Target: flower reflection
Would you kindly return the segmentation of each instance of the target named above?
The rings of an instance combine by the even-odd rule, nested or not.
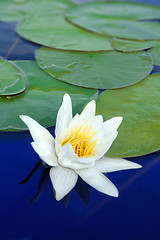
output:
[[[33,203],[37,201],[42,196],[46,189],[50,181],[49,170],[50,172],[50,167],[46,164],[45,164],[41,161],[39,161],[28,175],[24,180],[20,182],[20,184],[24,184],[28,182],[35,172],[41,167],[42,167],[42,171],[38,185],[38,188],[36,194],[30,199],[31,203]],[[84,203],[87,207],[89,205],[91,197],[91,190],[90,186],[86,184],[83,180],[79,178],[75,187],[75,190],[80,198]],[[70,193],[68,193],[63,199],[64,206],[67,207],[70,200]]]
[[[22,181],[19,183],[22,184],[27,183],[33,175],[38,169],[38,168],[42,166],[43,168],[40,178],[38,186],[38,189],[35,195],[30,199],[31,203],[35,202],[36,201],[41,197],[45,190],[50,180],[49,173],[50,168],[46,165],[45,165],[40,161],[39,161],[32,170],[26,178]]]
[[[109,158],[103,155],[109,150],[118,133],[117,130],[122,121],[122,117],[116,117],[104,122],[102,116],[100,115],[95,116],[95,101],[89,102],[84,109],[81,114],[76,114],[72,119],[72,103],[69,95],[65,94],[63,98],[63,102],[58,112],[57,116],[55,132],[55,140],[53,137],[46,129],[29,116],[20,116],[20,117],[28,127],[34,140],[31,144],[42,160],[51,167],[49,173],[55,192],[55,196],[57,200],[61,200],[65,196],[75,187],[79,176],[87,183],[99,191],[108,195],[116,197],[118,196],[118,191],[114,184],[102,173],[106,173],[127,169],[140,168],[140,165],[123,159],[115,159]]]

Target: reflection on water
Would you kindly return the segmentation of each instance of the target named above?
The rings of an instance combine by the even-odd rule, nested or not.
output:
[[[49,172],[51,167],[46,164],[42,161],[39,161],[34,167],[25,179],[20,182],[19,184],[23,184],[27,183],[36,171],[41,167],[42,169],[41,175],[39,180],[38,187],[36,194],[30,199],[30,202],[33,203],[37,201],[42,196],[46,189],[50,181],[50,179]],[[91,196],[91,187],[87,184],[80,178],[78,178],[77,185],[76,183],[75,190],[80,198],[86,206],[88,206],[90,202]],[[62,200],[64,204],[65,207],[67,207],[69,203],[71,195],[69,192]]]
[[[32,203],[38,200],[40,197],[44,192],[50,180],[49,173],[49,167],[46,165],[42,165],[44,164],[40,161],[39,161],[32,170],[29,174],[24,180],[19,183],[22,184],[23,184],[29,181],[32,176],[40,166],[43,166],[43,168],[40,178],[38,186],[38,189],[35,195],[30,199],[31,203]]]

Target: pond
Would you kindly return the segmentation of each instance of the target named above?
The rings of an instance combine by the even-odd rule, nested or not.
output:
[[[127,158],[130,160],[140,164],[144,168],[131,170],[108,173],[107,175],[111,181],[115,184],[119,191],[119,197],[115,198],[101,193],[90,187],[80,180],[76,188],[72,191],[70,195],[60,201],[56,201],[54,196],[53,187],[49,178],[49,168],[42,164],[41,160],[31,147],[32,137],[28,131],[16,132],[6,132],[0,131],[1,158],[0,177],[0,188],[1,192],[0,203],[0,240],[25,240],[78,239],[106,239],[113,240],[117,239],[130,240],[142,240],[159,239],[160,233],[160,224],[159,220],[160,216],[160,152],[156,152],[138,157]],[[0,56],[5,59],[12,60],[35,60],[35,51],[41,47],[39,45],[28,41],[22,38],[15,33],[15,28],[17,23],[12,23],[0,22]],[[135,2],[147,3],[160,6],[159,0],[138,0]],[[154,66],[152,73],[160,73],[160,66]],[[54,136],[54,127],[50,127],[49,131]],[[76,1],[79,2],[87,2],[85,1]]]

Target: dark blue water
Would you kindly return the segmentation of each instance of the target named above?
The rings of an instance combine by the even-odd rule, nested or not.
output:
[[[160,153],[154,153],[144,156],[130,159],[141,164],[143,168],[139,170],[130,170],[108,174],[109,178],[113,181],[119,190],[120,194],[118,198],[113,198],[102,194],[93,189],[90,190],[87,186],[83,186],[85,193],[85,198],[79,181],[79,189],[76,189],[81,195],[83,202],[75,190],[72,191],[70,197],[64,201],[57,202],[54,198],[53,189],[48,177],[48,169],[40,165],[30,179],[24,184],[18,184],[25,179],[40,159],[29,144],[33,140],[28,132],[14,133],[10,133],[0,132],[0,159],[1,163],[0,170],[0,240],[30,240],[85,239],[101,239],[116,240],[120,239],[127,240],[156,240],[160,239]],[[34,59],[34,51],[40,47],[18,37],[14,31],[15,24],[0,22],[0,56],[9,59]],[[155,1],[147,1],[150,3],[160,5],[159,0]],[[160,67],[155,66],[153,72],[160,72]],[[50,132],[54,134],[54,128],[49,128]]]

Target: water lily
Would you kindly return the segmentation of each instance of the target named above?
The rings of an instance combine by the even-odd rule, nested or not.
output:
[[[55,140],[48,130],[43,127],[31,117],[22,115],[20,117],[28,127],[34,141],[31,144],[34,149],[42,160],[51,167],[50,172],[50,176],[56,195],[56,199],[60,200],[73,189],[79,176],[86,182],[94,188],[103,193],[116,197],[118,196],[118,191],[115,185],[102,173],[107,173],[127,169],[138,168],[142,167],[140,165],[127,160],[107,157],[104,155],[108,150],[110,148],[118,133],[117,130],[122,121],[122,117],[120,116],[112,118],[104,122],[102,116],[100,115],[95,116],[95,110],[96,106],[94,100],[88,103],[80,115],[78,113],[72,118],[72,103],[69,95],[65,94],[63,98],[63,102],[58,112],[57,117],[55,131]]]

